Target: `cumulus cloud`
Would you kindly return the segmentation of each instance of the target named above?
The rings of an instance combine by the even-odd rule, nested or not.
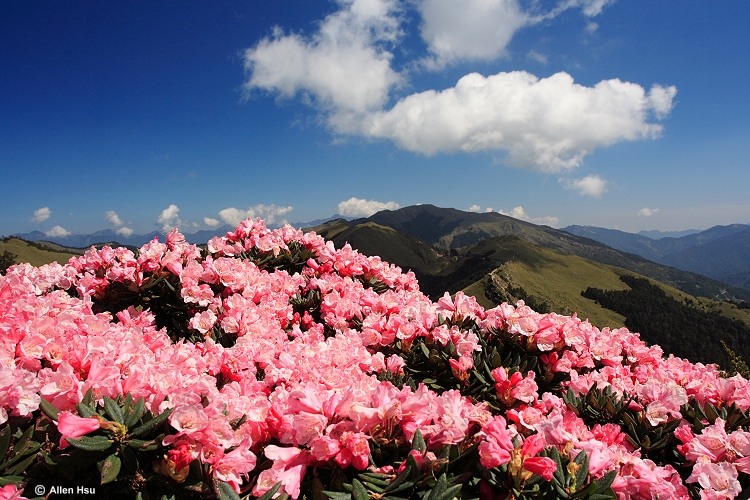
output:
[[[280,207],[273,204],[269,205],[259,204],[244,210],[231,207],[224,209],[219,212],[219,217],[224,223],[236,226],[245,219],[260,217],[268,224],[274,224],[278,218],[288,213],[293,210],[293,206]],[[206,222],[206,217],[203,221]],[[213,221],[215,219],[208,219]],[[285,222],[283,219],[281,222]]]
[[[658,209],[651,209],[647,207],[645,207],[638,212],[637,211],[637,216],[642,217],[649,217],[655,214],[660,210]]]
[[[581,196],[601,197],[607,190],[609,183],[598,175],[589,175],[579,179],[560,179],[561,184],[567,189],[572,190],[577,190]]]
[[[603,81],[590,88],[576,84],[571,76],[563,72],[541,79],[526,72],[518,71],[485,77],[475,72],[460,79],[455,87],[438,92],[432,90],[414,94],[400,100],[391,110],[374,113],[364,131],[364,135],[390,139],[404,149],[430,156],[439,152],[495,150],[507,150],[509,163],[517,166],[549,172],[559,172],[577,167],[585,155],[591,153],[596,147],[609,145],[622,140],[633,140],[658,137],[663,126],[646,122],[652,110],[661,116],[671,105],[670,96],[674,96],[675,88],[654,87],[648,96],[642,86],[617,79]]]
[[[218,220],[213,218],[205,217],[204,216],[203,220],[206,225],[213,228],[219,227],[218,226],[222,223]]]
[[[179,218],[179,209],[176,205],[172,204],[169,207],[162,211],[157,219],[157,223],[161,224],[161,228],[163,232],[167,232],[171,231],[175,227],[180,227],[183,223]]]
[[[258,89],[276,93],[285,99],[301,94],[306,102],[320,109],[332,112],[329,123],[334,127],[356,115],[380,108],[387,102],[390,89],[402,83],[402,76],[391,68],[392,55],[385,46],[396,42],[401,36],[398,17],[399,3],[395,0],[339,0],[340,10],[326,17],[320,24],[318,32],[307,38],[297,34],[286,34],[277,27],[271,37],[265,38],[244,53],[244,65],[249,77],[243,88],[248,92]]]
[[[548,12],[538,8],[538,3],[533,2],[526,10],[518,0],[419,0],[416,5],[422,18],[421,35],[431,55],[424,63],[427,68],[437,69],[456,61],[493,60],[507,55],[507,47],[516,32],[525,27],[534,25],[557,16],[568,9],[580,8],[585,16],[590,17],[600,14],[605,6],[614,2],[614,0],[562,0]]]
[[[507,45],[518,30],[551,19],[570,9],[578,9],[589,18],[598,15],[615,0],[560,0],[545,10],[540,2],[511,0],[416,0],[410,3],[393,0],[338,0],[339,10],[324,18],[312,34],[286,33],[280,28],[244,52],[245,92],[265,91],[284,99],[298,98],[319,111],[327,126],[337,134],[389,140],[403,149],[429,156],[440,153],[490,151],[507,152],[506,162],[514,166],[548,172],[560,172],[574,169],[597,148],[628,140],[654,139],[660,135],[663,127],[651,120],[665,118],[673,108],[676,87],[655,85],[648,91],[640,85],[615,79],[602,81],[592,87],[576,84],[568,73],[561,72],[543,79],[522,71],[484,76],[474,72],[465,76],[452,88],[412,93],[389,106],[393,91],[408,85],[409,71],[422,64],[438,70],[447,64],[462,61],[493,60],[506,54]],[[413,5],[421,18],[420,33],[430,55],[424,60],[407,62],[405,72],[392,68],[394,50],[404,37],[404,10]],[[527,56],[543,63],[547,57],[533,50]]]
[[[534,23],[534,17],[522,10],[517,0],[422,0],[417,4],[422,18],[421,35],[433,57],[428,62],[428,66],[437,67],[459,60],[492,60],[506,54],[506,48],[515,33],[523,26]]]
[[[530,217],[525,211],[522,206],[516,206],[511,212],[507,213],[499,209],[500,214],[512,217],[517,219],[536,224],[542,225],[546,225],[556,227],[559,223],[559,218],[551,216],[547,216],[535,218]]]
[[[105,215],[106,220],[116,227],[122,226],[126,224],[119,218],[118,214],[114,211],[108,211]]]
[[[30,221],[38,223],[47,220],[51,216],[52,212],[48,207],[44,207],[34,211],[34,215]]]
[[[133,229],[126,227],[122,227],[118,229],[117,228],[116,233],[121,235],[125,237],[125,238],[129,238],[133,233]]]
[[[473,205],[466,210],[469,212],[480,212],[481,210],[481,206],[474,204],[476,205]]]
[[[338,214],[349,217],[368,217],[382,210],[395,210],[401,207],[400,205],[392,201],[385,203],[373,200],[360,199],[353,197],[348,200],[340,202],[338,205]]]
[[[72,233],[64,228],[58,225],[57,225],[52,228],[44,233],[48,237],[65,237],[71,235]]]

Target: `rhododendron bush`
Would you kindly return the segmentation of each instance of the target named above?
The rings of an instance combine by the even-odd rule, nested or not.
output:
[[[670,357],[626,330],[599,329],[573,315],[538,314],[521,302],[486,310],[460,292],[433,302],[421,293],[413,274],[345,247],[337,250],[319,236],[286,227],[271,232],[261,220],[247,220],[224,237],[211,239],[205,249],[186,243],[177,230],[142,247],[136,254],[125,248],[93,248],[64,265],[12,266],[0,282],[0,498],[31,496],[37,486],[92,486],[100,497],[165,498],[450,499],[454,498],[739,499],[750,487],[750,384],[740,376],[728,377],[717,368]]]

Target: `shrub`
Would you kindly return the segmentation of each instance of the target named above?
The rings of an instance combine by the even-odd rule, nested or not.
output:
[[[286,228],[270,231],[261,220],[246,220],[226,236],[209,240],[206,251],[187,243],[177,231],[143,246],[137,254],[123,248],[94,248],[64,265],[13,265],[0,280],[0,491],[8,497],[55,486],[94,488],[98,496],[130,498],[297,498],[318,499],[421,498],[427,500],[462,498],[733,498],[750,485],[750,385],[741,375],[725,379],[717,368],[670,357],[626,330],[599,329],[575,316],[536,313],[521,301],[486,310],[461,292],[432,302],[421,293],[413,274],[345,247],[337,250],[317,235]]]

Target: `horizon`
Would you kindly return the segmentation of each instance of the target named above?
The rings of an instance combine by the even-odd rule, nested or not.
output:
[[[0,93],[0,161],[7,180],[1,186],[0,235],[40,231],[51,237],[111,229],[124,236],[177,226],[185,235],[258,216],[270,222],[308,222],[335,214],[356,217],[423,203],[475,212],[494,211],[533,223],[560,228],[572,225],[601,227],[629,232],[704,230],[714,226],[750,223],[750,98],[745,89],[750,76],[750,3],[741,0],[712,4],[626,2],[621,0],[479,0],[449,1],[344,0],[258,4],[230,0],[209,4],[192,0],[175,8],[143,2],[120,5],[74,5],[54,1],[39,5],[13,0],[0,6]]]
[[[563,230],[567,227],[576,226],[621,231],[631,234],[642,235],[651,238],[648,233],[664,235],[682,233],[699,233],[715,227],[737,225],[746,225],[750,227],[748,223],[736,222],[702,229],[692,228],[677,231],[665,230],[641,230],[636,232],[598,226],[573,224],[563,227],[555,227],[553,228]],[[122,235],[126,240],[132,237],[141,237],[157,233],[164,235],[168,232],[157,228],[142,234],[132,233],[124,234],[118,233],[116,229],[111,228],[103,228],[86,233],[70,233],[66,235],[44,235],[51,240],[36,239],[31,241],[50,241],[55,240],[61,241],[67,238],[91,236],[95,234],[108,232]],[[336,213],[330,216],[306,221],[288,221],[284,220],[269,224],[263,219],[267,224],[269,228],[277,228],[288,224],[297,229],[312,228],[311,223],[318,225],[338,219],[343,219],[350,221],[362,218],[366,218],[370,216],[356,217],[349,217]],[[181,234],[194,235],[203,232],[220,232],[227,228],[235,229],[236,225],[228,224],[223,224],[214,228],[201,228],[193,230],[189,227],[183,228],[177,228]],[[22,233],[15,233],[8,235],[0,235],[0,238],[23,238],[36,232],[44,234],[43,232],[36,230]],[[439,209],[450,209],[462,211],[468,213],[478,213],[475,211],[458,209],[454,207],[435,207]],[[399,210],[426,204],[417,204],[407,207],[401,207],[392,210]],[[514,218],[518,218],[510,214],[495,212],[501,215]],[[544,224],[523,220],[532,224],[540,225]]]

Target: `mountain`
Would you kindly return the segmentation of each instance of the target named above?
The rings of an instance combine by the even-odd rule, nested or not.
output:
[[[750,225],[739,224],[724,226],[716,226],[707,230],[677,238],[667,237],[655,240],[636,234],[615,230],[586,226],[569,226],[562,229],[572,234],[593,239],[619,250],[636,254],[661,264],[696,273],[724,282],[733,286],[748,289],[748,274],[750,274]]]
[[[642,230],[637,233],[639,235],[648,237],[652,239],[656,240],[667,237],[671,237],[678,238],[684,236],[701,232],[701,230],[691,229],[680,231],[670,231],[648,230]]]
[[[750,300],[750,290],[741,289],[702,275],[659,264],[633,253],[618,250],[588,237],[581,237],[565,231],[537,225],[497,213],[472,213],[449,208],[442,208],[431,205],[420,205],[402,208],[394,211],[381,211],[368,218],[356,219],[345,223],[351,225],[373,222],[419,238],[438,247],[449,250],[471,245],[492,237],[512,235],[534,244],[569,255],[575,255],[601,263],[617,266],[648,277],[693,295],[722,300]],[[692,238],[697,235],[692,235],[684,238]]]
[[[115,243],[130,246],[139,247],[157,237],[163,242],[165,239],[165,234],[156,231],[143,235],[133,235],[126,237],[111,229],[107,229],[84,235],[74,234],[62,237],[56,236],[49,236],[39,231],[35,231],[28,233],[19,233],[11,235],[28,241],[47,242],[55,243],[70,248],[87,248],[93,245],[104,243]]]
[[[69,249],[53,244],[43,244],[25,241],[15,237],[0,238],[0,255],[7,251],[14,256],[13,263],[27,262],[34,266],[40,266],[54,262],[65,264],[73,255],[81,255],[83,251],[78,251],[74,249]]]

